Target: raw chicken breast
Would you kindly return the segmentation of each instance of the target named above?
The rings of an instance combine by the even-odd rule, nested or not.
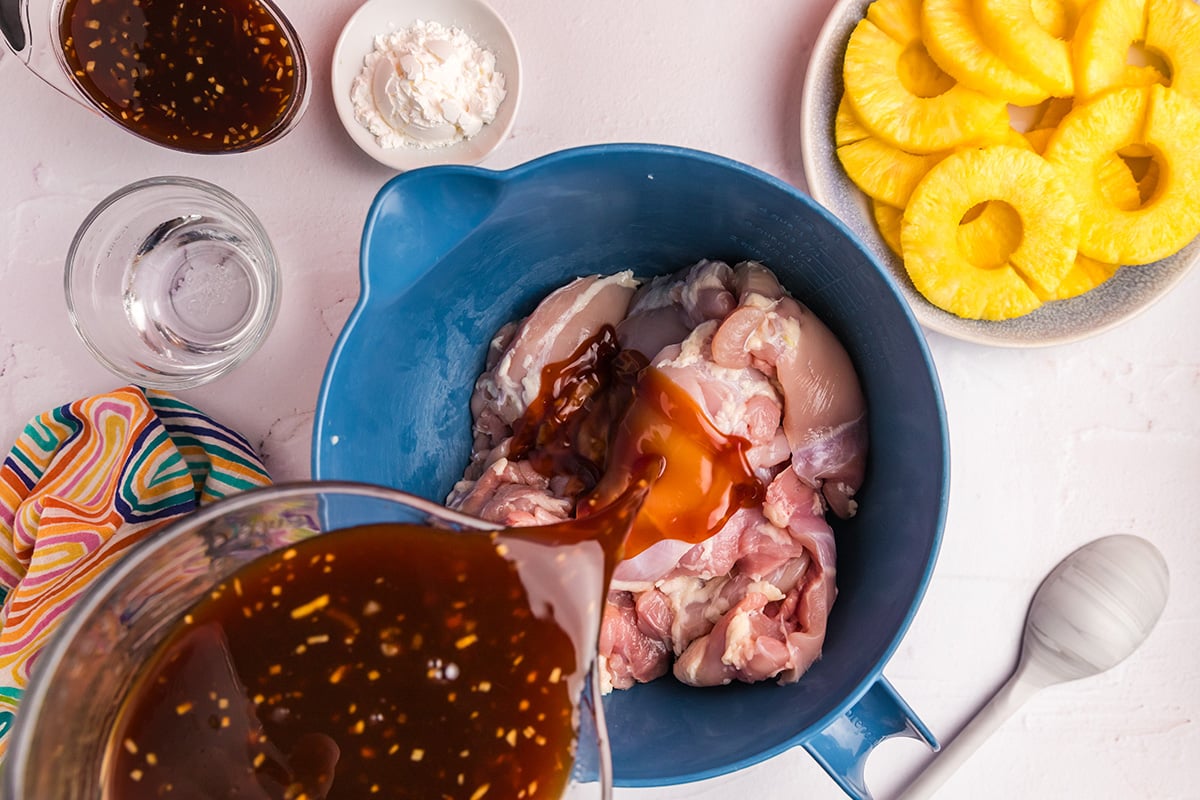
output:
[[[635,460],[646,454],[666,457],[665,473],[653,487],[613,577],[599,637],[604,685],[621,689],[671,673],[691,685],[797,680],[820,655],[828,613],[836,595],[834,537],[824,514],[853,515],[866,460],[866,405],[851,360],[828,328],[782,288],[771,271],[754,261],[736,265],[706,260],[673,274],[638,284],[629,273],[579,279],[548,296],[529,318],[507,326],[496,336],[472,400],[475,442],[471,463],[447,500],[450,506],[507,525],[538,524],[584,514],[614,497],[626,486]]]

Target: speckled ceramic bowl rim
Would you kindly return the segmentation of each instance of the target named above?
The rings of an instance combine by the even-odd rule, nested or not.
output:
[[[932,331],[979,344],[1008,347],[1033,347],[1066,344],[1107,331],[1143,312],[1168,293],[1200,258],[1200,239],[1194,240],[1174,255],[1149,265],[1124,268],[1105,284],[1077,298],[1049,303],[1021,318],[999,322],[963,319],[935,307],[915,290],[901,262],[882,239],[875,225],[867,197],[849,180],[836,157],[833,132],[835,114],[843,89],[841,66],[847,40],[855,25],[862,19],[871,0],[837,0],[815,41],[804,80],[801,113],[801,151],[805,178],[811,196],[843,221],[875,256],[893,278],[921,325]]]

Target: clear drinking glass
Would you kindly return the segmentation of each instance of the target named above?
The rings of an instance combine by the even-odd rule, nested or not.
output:
[[[82,223],[69,248],[64,279],[68,311],[75,328],[92,354],[115,374],[139,385],[171,390],[194,387],[228,372],[253,352],[268,334],[275,318],[280,290],[279,270],[270,240],[253,212],[229,192],[210,183],[186,177],[156,177],[129,184],[102,201]]]
[[[141,138],[169,148],[192,153],[240,153],[274,142],[295,128],[307,107],[311,85],[307,56],[292,24],[272,0],[232,0],[204,4],[208,17],[194,16],[200,5],[169,0],[0,0],[0,35],[11,50],[47,84],[78,103]],[[93,50],[91,42],[68,45],[70,24],[64,26],[65,14],[75,7],[85,14],[96,8],[102,20],[122,20],[128,31],[116,30],[114,41],[128,33],[128,47],[113,49],[111,63],[136,71],[107,76],[109,61],[97,61],[106,51],[104,47]],[[215,68],[232,88],[210,96],[214,106],[196,105],[197,118],[220,116],[221,126],[191,135],[184,129],[172,130],[171,120],[181,120],[178,110],[192,106],[193,97],[175,77],[197,72],[201,78],[191,84],[206,83],[205,74]],[[272,103],[269,94],[241,94],[237,87],[245,77],[246,92],[274,80],[275,69],[260,74],[253,68],[259,52],[251,50],[260,34],[271,37],[272,46],[286,41],[279,63],[287,71],[277,80],[286,93],[286,103]],[[235,50],[217,50],[204,40],[203,51],[188,52],[187,43],[195,40],[195,33],[219,32],[233,43]],[[227,126],[239,127],[238,113],[258,124],[224,141]],[[107,33],[98,22],[80,20],[81,29]],[[238,25],[249,17],[262,23],[251,31]],[[165,117],[157,111],[172,100],[178,104]],[[139,64],[168,64],[158,71],[135,65]],[[172,50],[170,62],[161,55],[159,45]],[[188,14],[176,14],[176,9],[188,9]],[[150,124],[156,119],[168,129]],[[203,54],[209,55],[207,68],[203,62]],[[174,48],[180,50],[177,64]],[[247,41],[236,39],[244,33]]]
[[[16,799],[97,800],[104,798],[118,713],[138,674],[162,642],[165,634],[194,604],[241,567],[259,557],[329,531],[366,524],[401,523],[436,526],[447,537],[493,535],[496,526],[392,489],[353,483],[328,481],[276,486],[242,493],[204,508],[168,526],[127,553],[80,598],[38,660],[15,721],[2,780],[3,796]],[[578,657],[578,672],[566,677],[576,708],[577,736],[569,784],[557,800],[607,800],[611,795],[611,774],[605,728],[593,667],[606,577],[603,550],[595,540],[550,544],[510,530],[499,534],[529,593],[529,602],[569,633]],[[392,686],[390,692],[421,691],[420,687]]]

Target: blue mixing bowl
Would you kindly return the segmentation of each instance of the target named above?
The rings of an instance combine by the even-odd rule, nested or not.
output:
[[[491,337],[501,324],[530,312],[544,295],[576,276],[632,268],[639,276],[671,272],[703,258],[762,261],[839,336],[856,364],[868,403],[871,447],[858,516],[836,524],[838,597],[830,615],[823,656],[798,683],[694,689],[664,678],[605,698],[616,782],[628,786],[674,785],[736,770],[795,746],[805,747],[852,797],[870,797],[863,779],[864,758],[881,739],[903,733],[936,746],[932,736],[881,674],[910,623],[933,569],[942,533],[948,488],[947,434],[939,384],[920,329],[891,279],[841,223],[797,189],[754,169],[710,154],[659,145],[606,145],[566,150],[502,172],[466,167],[434,167],[403,173],[382,187],[369,213],[361,246],[361,296],[332,353],[319,398],[313,448],[313,477],[381,483],[441,502],[466,465],[471,444],[469,398]]]

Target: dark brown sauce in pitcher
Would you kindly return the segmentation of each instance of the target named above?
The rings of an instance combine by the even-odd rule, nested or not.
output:
[[[230,575],[187,613],[137,678],[119,713],[106,758],[105,797],[114,800],[157,798],[336,800],[346,798],[557,799],[570,778],[576,744],[576,708],[595,646],[601,605],[618,550],[647,491],[641,479],[615,504],[584,521],[510,531],[462,533],[400,523],[355,527],[326,533],[261,557]]]
[[[302,103],[305,77],[299,43],[279,13],[261,0],[66,0],[60,20],[62,50],[74,82],[94,105],[115,121],[144,138],[174,148],[194,152],[233,152],[248,149],[274,138]]]

